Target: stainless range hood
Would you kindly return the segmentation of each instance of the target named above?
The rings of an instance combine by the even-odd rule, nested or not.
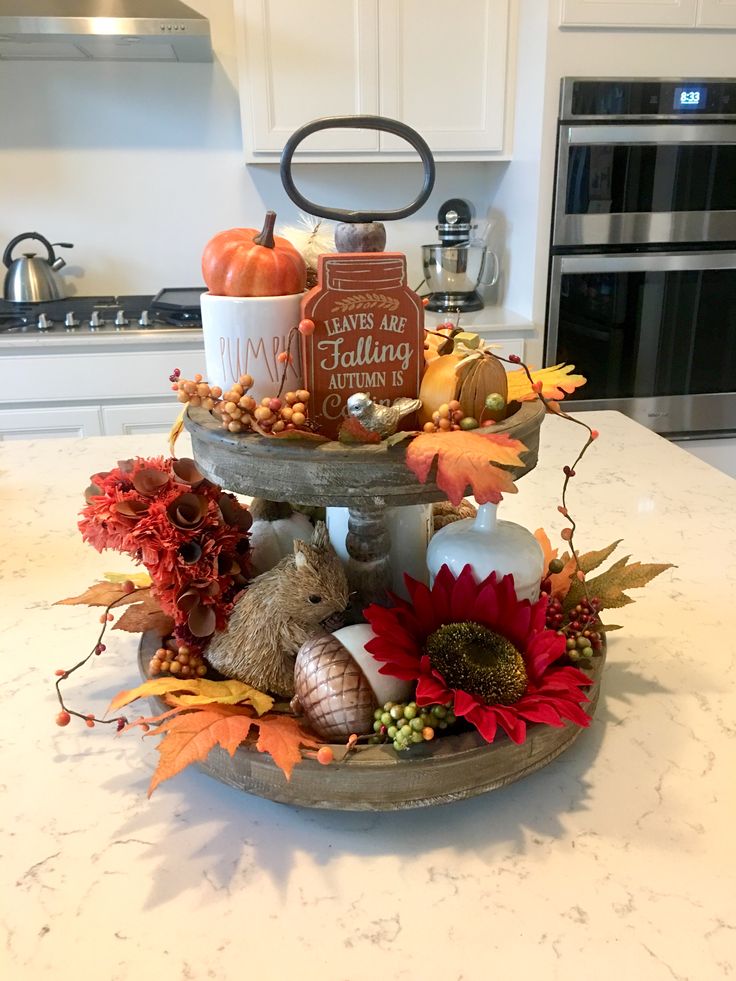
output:
[[[212,60],[209,21],[179,0],[0,0],[0,60],[91,60],[200,62]]]

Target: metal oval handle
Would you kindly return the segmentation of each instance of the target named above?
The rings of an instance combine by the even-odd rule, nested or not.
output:
[[[435,182],[435,162],[431,150],[425,140],[412,128],[397,120],[375,115],[353,115],[321,118],[306,124],[295,131],[285,145],[281,156],[280,173],[282,184],[291,200],[301,209],[316,216],[333,220],[351,223],[393,220],[405,218],[416,212],[429,198]],[[423,184],[420,192],[413,202],[403,208],[386,211],[351,211],[319,205],[306,198],[296,189],[291,172],[292,157],[299,144],[308,136],[321,130],[342,128],[376,130],[391,133],[403,139],[417,151],[423,164]]]
[[[12,260],[12,251],[15,245],[24,240],[29,239],[35,240],[40,242],[46,247],[48,254],[48,261],[51,265],[56,258],[52,245],[45,237],[35,231],[30,233],[23,233],[12,239],[6,247],[3,256],[3,262],[6,267],[10,267]]]

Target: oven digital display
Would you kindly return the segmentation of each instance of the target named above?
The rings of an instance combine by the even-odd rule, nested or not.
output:
[[[674,89],[674,102],[673,107],[674,111],[695,111],[704,109],[707,102],[707,86],[681,86]]]

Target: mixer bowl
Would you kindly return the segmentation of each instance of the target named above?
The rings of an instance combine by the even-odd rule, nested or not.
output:
[[[496,255],[482,245],[473,244],[449,245],[422,245],[422,255],[424,276],[431,293],[473,293],[479,284],[494,285],[498,277],[498,261]]]

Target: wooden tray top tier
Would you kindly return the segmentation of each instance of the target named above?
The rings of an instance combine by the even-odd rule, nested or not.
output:
[[[335,441],[325,443],[269,438],[253,434],[230,434],[211,413],[199,407],[189,407],[185,416],[185,427],[191,434],[194,456],[202,472],[229,491],[274,500],[313,506],[338,506],[376,508],[434,503],[447,497],[435,484],[436,463],[425,484],[421,484],[405,462],[408,439],[390,447],[385,445],[347,446]],[[523,466],[510,470],[515,480],[532,470],[537,464],[540,428],[545,409],[539,400],[522,403],[514,415],[493,427],[493,433],[504,433],[522,442],[527,448]]]

